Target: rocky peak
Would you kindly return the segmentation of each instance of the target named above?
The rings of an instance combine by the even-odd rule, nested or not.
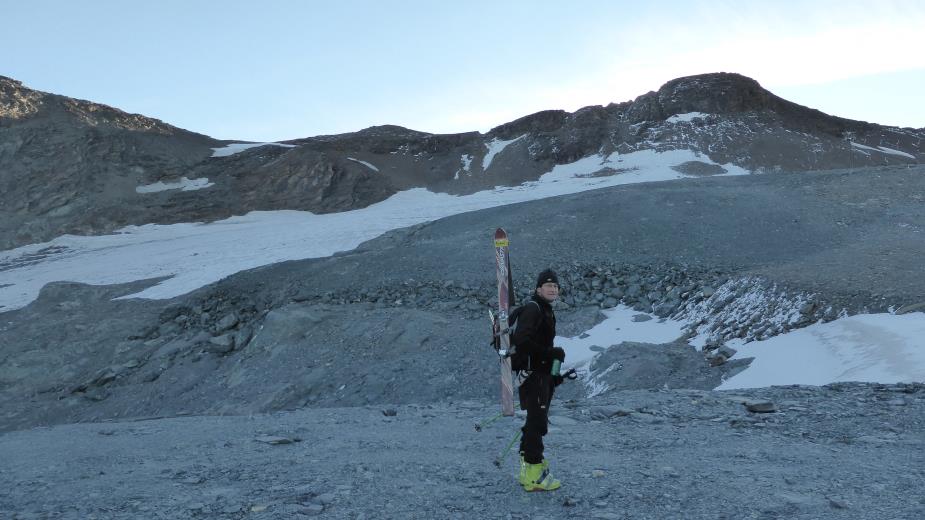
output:
[[[166,135],[172,135],[178,132],[189,133],[156,119],[138,114],[129,113],[107,105],[34,90],[24,86],[22,82],[0,75],[0,120],[21,121],[37,117],[47,117],[57,121],[56,127],[63,123],[62,117],[69,119],[76,119],[77,124],[93,127],[107,127],[122,130],[148,132]],[[40,107],[49,109],[40,113]]]
[[[678,78],[668,82],[659,89],[656,94],[659,103],[669,116],[676,113],[697,112],[723,114],[763,110],[775,107],[777,101],[781,101],[754,80],[736,73],[712,73]]]
[[[20,82],[4,76],[0,76],[0,123],[4,119],[18,120],[29,116],[37,112],[42,104],[42,94],[25,87]]]
[[[178,129],[158,119],[148,117],[138,114],[128,113],[113,107],[88,101],[66,98],[62,103],[66,110],[75,116],[81,122],[90,126],[109,126],[124,130],[150,132],[168,135],[172,135]]]
[[[774,113],[777,118],[791,128],[809,132],[820,132],[841,138],[845,131],[867,133],[877,126],[866,122],[841,118],[785,100],[765,89],[755,80],[740,74],[720,72],[683,77],[669,81],[656,91],[641,95],[626,107],[625,120],[634,123],[664,120],[672,115],[698,112],[723,116],[733,116],[746,113]]]

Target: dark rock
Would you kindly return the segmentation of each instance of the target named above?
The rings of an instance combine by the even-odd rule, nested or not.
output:
[[[756,400],[754,401],[746,401],[744,404],[746,408],[749,412],[758,413],[771,413],[777,411],[777,406],[771,401]]]

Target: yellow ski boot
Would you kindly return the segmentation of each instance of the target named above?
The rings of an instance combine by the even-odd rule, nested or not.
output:
[[[518,477],[518,481],[522,486],[527,483],[526,478],[527,466],[529,465],[525,461],[524,456],[522,451],[520,457],[520,469]]]
[[[557,489],[561,486],[561,482],[553,477],[548,467],[548,462],[544,460],[544,462],[539,464],[533,464],[525,463],[525,474],[522,483],[524,490],[529,492],[536,491],[549,491]]]

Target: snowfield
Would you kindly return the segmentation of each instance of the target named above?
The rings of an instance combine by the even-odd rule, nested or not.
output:
[[[726,343],[738,351],[733,359],[755,357],[747,369],[724,382],[718,389],[747,388],[789,384],[822,385],[839,381],[856,381],[890,383],[925,381],[925,313],[911,313],[906,315],[872,314],[849,316],[827,323],[819,323],[765,340],[742,344],[740,339]]]
[[[170,183],[158,182],[153,184],[138,186],[135,191],[138,193],[153,193],[178,189],[184,191],[190,191],[202,189],[210,187],[214,185],[214,183],[209,182],[208,178],[187,179],[187,177],[182,177],[177,183]]]
[[[710,114],[698,112],[688,112],[690,113],[678,114],[674,115],[666,119],[666,123],[670,123],[689,122],[695,119],[700,119],[708,117]]]
[[[379,170],[377,167],[370,163],[366,161],[361,160],[351,157],[347,157],[348,160],[359,163],[374,171],[378,172]]]
[[[909,153],[881,146],[874,147],[863,145],[855,142],[851,142],[851,145],[855,150],[868,155],[866,151],[871,151],[885,154],[898,156],[915,159],[915,156]]]
[[[495,156],[500,153],[509,145],[526,136],[528,134],[524,134],[514,139],[505,141],[497,139],[494,139],[487,144],[488,151],[484,157],[482,166],[483,170],[487,170]]]
[[[71,281],[92,284],[113,284],[160,277],[170,277],[156,286],[126,297],[169,298],[186,293],[240,271],[287,260],[324,257],[353,248],[388,231],[467,212],[623,184],[682,179],[686,177],[671,167],[689,161],[713,162],[704,156],[685,150],[662,152],[645,150],[628,154],[597,155],[555,167],[537,181],[460,196],[436,193],[420,188],[400,192],[381,202],[362,209],[322,215],[299,211],[254,212],[211,223],[129,226],[109,235],[87,237],[64,235],[51,241],[0,252],[0,312],[20,308],[34,300],[44,285],[56,281]],[[747,174],[747,170],[731,165],[722,165],[733,174]],[[603,176],[591,175],[609,168],[613,171]]]
[[[212,148],[213,152],[212,157],[225,157],[230,156],[248,149],[263,146],[275,146],[289,148],[293,148],[298,145],[293,145],[271,142],[266,142],[264,143],[233,143],[221,148]]]

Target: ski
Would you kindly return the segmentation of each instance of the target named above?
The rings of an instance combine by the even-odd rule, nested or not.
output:
[[[498,286],[498,312],[493,321],[496,348],[499,355],[501,375],[501,400],[502,416],[514,416],[513,393],[513,381],[510,355],[512,354],[507,320],[510,309],[515,304],[510,266],[509,251],[509,241],[507,233],[499,227],[494,234],[494,241],[496,261],[496,270]]]

